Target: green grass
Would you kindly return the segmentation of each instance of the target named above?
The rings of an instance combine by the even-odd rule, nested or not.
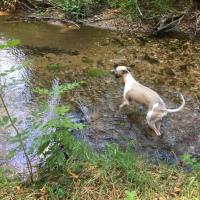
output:
[[[83,57],[82,60],[82,62],[88,64],[92,64],[94,61],[91,59],[87,57]]]
[[[94,77],[100,77],[98,78],[103,77],[108,75],[108,72],[102,69],[94,68],[89,68],[87,72],[89,76]]]
[[[103,153],[99,154],[92,153],[88,148],[82,150],[82,159],[74,160],[69,159],[66,163],[65,169],[56,173],[46,171],[41,168],[35,177],[38,177],[33,185],[23,185],[18,181],[13,181],[13,179],[5,178],[4,174],[0,172],[0,187],[2,188],[0,192],[0,199],[12,199],[13,197],[16,199],[36,199],[36,197],[42,199],[73,199],[88,200],[92,199],[99,200],[107,199],[116,200],[147,200],[154,199],[187,200],[198,200],[200,195],[200,183],[195,171],[192,173],[187,173],[183,171],[177,166],[168,166],[163,164],[157,165],[152,164],[133,154],[132,150],[129,148],[125,151],[121,151],[117,145],[109,145]]]
[[[59,70],[62,66],[58,63],[51,63],[47,65],[47,69],[51,71]]]

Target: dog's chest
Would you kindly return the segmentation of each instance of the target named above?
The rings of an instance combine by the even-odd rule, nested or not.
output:
[[[125,96],[127,92],[132,89],[133,83],[131,82],[129,82],[125,84],[124,89],[124,94]]]
[[[130,90],[134,90],[135,87],[136,89],[139,85],[139,83],[138,82],[128,81],[125,83],[124,90],[124,98],[126,95]]]
[[[142,87],[139,83],[127,83],[124,88],[124,99],[125,99],[130,102],[136,102],[140,104],[147,105],[149,104],[149,100],[148,96],[144,91]]]

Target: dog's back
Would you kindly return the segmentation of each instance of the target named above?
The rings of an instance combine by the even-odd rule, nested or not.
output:
[[[142,104],[146,106],[150,109],[154,104],[158,103],[163,106],[164,106],[164,102],[163,101],[157,93],[149,88],[138,83],[139,84],[133,84],[131,88],[126,92],[125,97],[129,102],[135,101],[136,102]]]

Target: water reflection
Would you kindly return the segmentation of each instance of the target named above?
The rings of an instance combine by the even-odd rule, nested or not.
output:
[[[13,69],[8,75],[1,77],[1,84],[5,85],[3,92],[3,97],[9,111],[12,117],[17,117],[18,119],[23,121],[27,114],[30,110],[29,106],[31,95],[29,90],[27,87],[26,79],[28,81],[29,76],[27,76],[28,73],[26,68],[23,66],[28,57],[23,53],[23,50],[18,47],[11,47],[13,48],[8,48],[0,51],[0,73]],[[1,144],[0,153],[0,157],[3,156],[5,162],[5,157],[6,153],[10,149],[14,148],[14,145],[9,145],[8,142],[9,135],[13,135],[15,134],[12,128],[9,128],[9,130],[5,130],[1,129],[0,132],[0,138]],[[24,170],[24,161],[25,161],[20,151],[17,154],[11,162],[12,166],[20,166],[20,170]],[[0,44],[5,44],[9,40],[2,36],[0,39]],[[2,115],[6,115],[4,109],[1,104],[0,110],[1,110]],[[18,126],[19,130],[25,125],[21,124],[22,125]]]

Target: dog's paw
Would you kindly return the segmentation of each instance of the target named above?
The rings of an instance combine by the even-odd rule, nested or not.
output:
[[[119,107],[121,109],[123,107],[122,103]]]
[[[156,133],[157,136],[161,136],[161,133],[159,132]]]

